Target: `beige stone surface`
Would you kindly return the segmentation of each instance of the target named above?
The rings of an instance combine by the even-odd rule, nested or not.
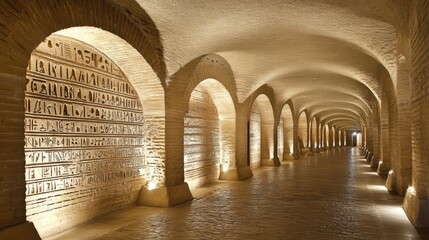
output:
[[[50,1],[2,0],[0,7],[0,230],[9,231],[32,220],[42,238],[77,224],[132,204],[142,197],[140,189],[152,188],[146,202],[153,205],[171,206],[191,199],[190,189],[217,179],[240,180],[253,177],[252,170],[261,165],[277,166],[283,160],[305,160],[313,153],[315,158],[331,149],[335,151],[354,143],[353,132],[359,136],[358,145],[365,148],[364,156],[381,175],[393,171],[386,183],[390,190],[406,197],[402,205],[411,223],[419,227],[428,227],[429,171],[429,80],[428,44],[429,28],[429,1],[423,0],[317,0],[170,1],[74,0]],[[98,114],[110,107],[109,113],[121,111],[128,106],[141,106],[136,109],[143,131],[133,137],[126,134],[104,136],[71,132],[61,135],[44,131],[58,114],[68,117],[70,109],[64,110],[67,103],[73,107],[72,115],[89,108],[90,128],[99,127]],[[129,83],[125,89],[134,89],[131,100],[124,93],[110,92],[107,101],[97,103],[70,98],[70,79],[62,79],[63,69],[82,68],[103,73],[108,68],[109,76],[124,77]],[[62,142],[90,142],[94,140],[123,142],[125,148],[144,148],[144,156],[125,157],[119,160],[114,153],[104,160],[85,159],[81,162],[45,157],[61,151],[81,151],[94,152],[89,146],[71,146],[65,150]],[[82,58],[81,62],[67,68],[55,58],[35,63],[34,55],[42,52],[36,47],[45,42],[45,49]],[[187,132],[191,126],[185,117],[190,113],[202,122],[212,120],[217,127],[203,127],[206,132],[201,136]],[[79,44],[69,49],[57,42],[49,44],[45,39],[65,37]],[[205,87],[205,99],[198,109],[191,109],[195,99],[192,94]],[[58,100],[52,93],[53,86],[41,82],[51,82],[68,94],[66,98]],[[108,118],[103,124],[128,126],[133,123]],[[190,142],[199,146],[194,158],[188,154]],[[98,173],[80,172],[80,165],[91,166]],[[96,175],[100,186],[85,183]],[[84,91],[98,92],[97,84]],[[107,144],[102,147],[118,152],[117,148]],[[33,121],[35,117],[41,119],[36,126]],[[70,119],[61,119],[62,127]],[[213,144],[205,138],[212,138]]]
[[[415,229],[408,220],[401,207],[402,197],[388,192],[383,185],[384,181],[366,164],[366,160],[360,156],[357,148],[341,148],[324,152],[313,157],[308,157],[301,161],[286,162],[278,168],[264,167],[257,169],[253,178],[245,181],[237,182],[227,182],[223,181],[195,190],[193,201],[169,209],[157,208],[139,207],[101,218],[91,223],[50,239],[66,240],[71,239],[274,239],[414,239],[427,239],[429,232]]]

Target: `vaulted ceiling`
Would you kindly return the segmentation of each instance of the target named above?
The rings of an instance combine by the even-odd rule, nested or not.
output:
[[[149,1],[138,0],[137,2],[152,18],[160,33],[168,75],[172,75],[179,69],[190,61],[205,54],[215,53],[226,59],[230,64],[236,78],[239,100],[243,101],[254,91],[265,84],[273,88],[279,102],[291,100],[298,112],[307,109],[311,117],[315,115],[320,119],[329,119],[348,128],[371,112],[371,103],[381,100],[381,79],[382,75],[396,78],[397,29],[401,27],[401,17],[392,18],[405,15],[401,11],[407,6],[398,0],[363,0],[359,1],[339,0],[289,0],[267,1],[252,0],[232,1],[195,1],[191,0],[171,1],[167,0]]]

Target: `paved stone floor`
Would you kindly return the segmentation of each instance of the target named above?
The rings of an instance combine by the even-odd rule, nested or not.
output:
[[[135,207],[100,218],[93,222],[58,235],[54,239],[101,239],[105,240],[114,239],[265,239],[421,239],[429,239],[429,233],[425,231],[418,231],[410,224],[401,207],[402,197],[394,194],[389,194],[383,186],[385,180],[374,173],[364,159],[360,157],[356,148],[342,148],[328,151],[295,161],[285,162],[279,167],[262,167],[254,171],[254,178],[237,182],[219,182],[194,191],[194,201],[170,208]]]

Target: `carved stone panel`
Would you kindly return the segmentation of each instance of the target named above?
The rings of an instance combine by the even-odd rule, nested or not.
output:
[[[31,55],[27,73],[27,83],[25,95],[25,141],[27,197],[27,216],[38,224],[44,224],[36,220],[44,214],[79,203],[84,210],[87,206],[94,216],[120,208],[134,200],[128,195],[135,194],[145,177],[147,169],[144,155],[145,151],[143,115],[142,105],[135,91],[119,68],[110,59],[91,47],[74,40],[57,36],[50,36]],[[85,205],[85,201],[100,201],[111,198],[116,199],[107,206],[100,205],[93,208]],[[115,191],[106,191],[113,187]],[[76,222],[88,220],[83,218]],[[60,204],[66,200],[67,204]]]

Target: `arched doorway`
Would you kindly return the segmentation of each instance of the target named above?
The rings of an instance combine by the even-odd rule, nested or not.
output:
[[[149,182],[150,170],[146,157],[147,144],[145,130],[144,114],[141,96],[143,91],[135,90],[131,82],[137,76],[125,74],[134,67],[125,66],[123,71],[120,65],[98,49],[84,42],[68,37],[73,32],[97,32],[101,35],[105,34],[113,42],[124,45],[124,53],[131,48],[128,57],[135,60],[135,66],[145,66],[138,61],[144,61],[142,57],[124,41],[104,31],[91,28],[77,28],[61,31],[50,36],[33,51],[29,63],[27,74],[28,82],[25,93],[25,123],[26,199],[27,219],[34,222],[41,236],[48,236],[99,216],[128,206],[136,201],[141,186]]]
[[[283,161],[284,159],[284,122],[282,118],[280,118],[279,123],[277,127],[277,140],[278,138],[277,145],[277,153],[279,160],[279,161]]]
[[[249,161],[251,169],[259,167],[261,163],[261,113],[260,113],[258,104],[253,103],[250,114],[249,127]]]
[[[250,155],[251,159],[249,164],[254,167],[257,167],[261,165],[270,165],[274,162],[272,160],[274,156],[274,116],[270,100],[266,95],[262,94],[255,99],[252,105],[251,116],[253,113],[253,120],[258,118],[257,114],[259,114],[259,121],[260,130],[259,135],[257,131],[258,127],[257,124],[259,123],[255,121],[251,121],[251,126],[250,133],[253,133],[250,138]],[[259,145],[260,149],[260,157],[261,158],[257,159],[258,149],[257,149]],[[258,143],[260,140],[260,144]]]
[[[228,171],[231,167],[235,167],[235,106],[229,93],[221,83],[213,79],[208,79],[203,81],[195,87],[191,94],[189,102],[189,107],[184,120],[184,162],[185,180],[191,189],[196,188],[219,179],[221,171]]]
[[[281,118],[283,121],[283,135],[284,141],[283,139],[284,147],[283,156],[283,160],[292,160],[295,158],[293,157],[294,151],[294,143],[293,118],[292,111],[289,105],[290,104],[285,104],[283,107],[281,114]]]
[[[298,136],[299,148],[302,150],[307,147],[308,147],[308,124],[307,115],[305,111],[304,111],[299,115],[298,126]]]
[[[317,131],[317,121],[316,117],[313,117],[311,124],[311,148],[316,149],[318,148]]]

